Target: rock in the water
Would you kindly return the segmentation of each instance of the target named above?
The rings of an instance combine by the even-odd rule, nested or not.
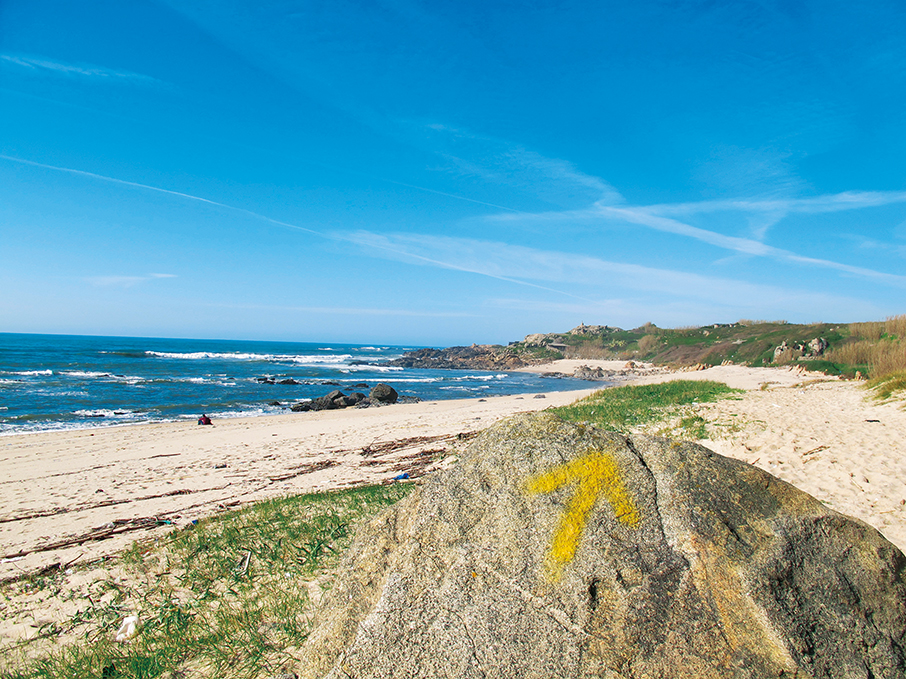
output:
[[[396,403],[398,399],[398,393],[391,386],[384,383],[380,383],[370,390],[369,398],[372,402],[376,401],[382,403]]]
[[[695,444],[638,436],[627,438],[541,414],[518,416],[487,429],[461,453],[460,462],[360,529],[304,648],[299,671],[301,677],[605,677],[609,679],[736,677],[759,679],[770,677],[903,677],[906,670],[906,558],[873,528],[829,510],[812,497],[750,465],[721,456]]]
[[[331,399],[329,395],[314,398],[309,404],[309,409],[313,411],[330,410],[338,409],[343,406],[338,405],[336,399]]]

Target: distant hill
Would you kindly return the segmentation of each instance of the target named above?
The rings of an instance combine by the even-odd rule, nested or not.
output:
[[[524,340],[510,344],[509,349],[519,353],[532,353],[555,351],[565,358],[640,360],[662,365],[718,365],[725,362],[755,366],[770,366],[800,364],[810,369],[833,374],[877,376],[906,368],[906,314],[878,322],[793,324],[782,321],[748,321],[671,329],[660,328],[651,323],[631,330],[599,325],[581,325],[567,332],[528,335]]]
[[[443,349],[425,349],[408,353],[393,363],[407,367],[476,369],[511,369],[563,358],[635,360],[670,366],[715,365],[730,363],[757,366],[803,365],[808,369],[829,374],[880,379],[886,375],[897,374],[906,380],[906,314],[878,322],[793,324],[782,321],[757,321],[741,320],[735,323],[668,329],[649,323],[631,330],[605,325],[581,325],[566,332],[532,334],[505,347],[498,345],[476,345]]]

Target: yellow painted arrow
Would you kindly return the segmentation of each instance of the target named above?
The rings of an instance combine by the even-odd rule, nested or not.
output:
[[[581,457],[527,480],[524,485],[525,491],[530,494],[549,493],[567,484],[578,483],[554,534],[547,558],[547,572],[551,582],[556,582],[561,578],[564,567],[574,558],[580,538],[589,514],[594,507],[601,492],[605,494],[618,520],[626,525],[634,526],[640,522],[640,516],[621,479],[619,467],[612,455],[603,451],[593,450]]]

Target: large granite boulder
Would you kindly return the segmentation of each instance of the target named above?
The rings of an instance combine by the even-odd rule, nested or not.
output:
[[[392,404],[397,402],[399,396],[395,389],[386,383],[380,383],[371,389],[369,396],[370,402],[377,402],[381,404]]]
[[[487,429],[463,451],[458,465],[439,474],[360,530],[319,613],[297,669],[302,677],[605,677],[609,679],[737,677],[852,677],[895,678],[906,674],[906,590],[903,554],[871,527],[827,509],[814,498],[756,468],[692,444],[638,436],[627,438],[543,415],[521,415]]]

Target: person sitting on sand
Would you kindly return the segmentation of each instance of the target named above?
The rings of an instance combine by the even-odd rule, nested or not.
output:
[[[212,421],[211,420],[206,414],[202,414],[202,415],[198,420],[198,424],[201,425],[212,425]]]

